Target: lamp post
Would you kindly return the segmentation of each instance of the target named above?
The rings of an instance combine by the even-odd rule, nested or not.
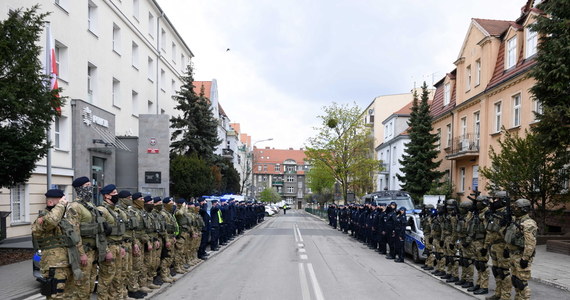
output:
[[[274,139],[272,138],[267,138],[269,139],[264,139],[256,141],[252,144],[252,157],[251,155],[252,161],[251,175],[252,183],[252,196],[255,197],[256,197],[256,191],[254,173],[255,155],[254,148],[257,143],[268,141],[272,141]]]

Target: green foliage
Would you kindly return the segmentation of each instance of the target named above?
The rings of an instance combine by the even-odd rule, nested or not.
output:
[[[545,145],[551,148],[570,148],[570,29],[570,1],[564,0],[549,0],[539,4],[538,8],[543,10],[545,14],[538,16],[536,23],[532,25],[532,29],[538,32],[540,39],[536,58],[537,62],[530,74],[536,79],[536,84],[530,89],[534,96],[543,105],[543,113],[538,115],[540,122],[532,129],[539,134],[541,139]]]
[[[539,225],[543,230],[548,210],[554,208],[560,204],[569,200],[569,193],[560,194],[564,187],[564,182],[570,180],[570,173],[566,167],[570,162],[570,155],[566,150],[558,148],[554,150],[543,146],[543,142],[539,134],[525,132],[525,137],[521,137],[516,134],[512,134],[503,128],[504,139],[499,140],[500,152],[491,147],[489,154],[492,163],[491,167],[482,167],[481,174],[488,179],[487,190],[502,190],[507,191],[512,199],[526,198],[531,201],[534,215],[540,217]]]
[[[426,193],[426,195],[445,195],[445,199],[448,199],[453,198],[453,193],[455,189],[455,187],[451,181],[447,180],[441,183],[439,182],[433,182],[431,187],[430,188]]]
[[[269,203],[274,203],[280,201],[281,199],[280,195],[273,189],[269,188],[265,188],[260,194],[260,198],[258,199],[262,202]]]
[[[225,194],[238,194],[240,191],[240,177],[238,172],[233,165],[233,163],[219,156],[216,156],[214,166],[216,166],[212,168],[213,175],[217,182],[216,182],[215,186],[214,193]]]
[[[46,142],[46,132],[54,118],[59,114],[54,108],[54,104],[63,104],[57,95],[61,90],[49,90],[49,80],[39,59],[42,47],[38,44],[43,30],[46,14],[38,14],[38,5],[28,9],[20,9],[10,12],[7,19],[0,22],[0,121],[0,167],[2,171],[0,175],[0,187],[10,187],[28,180],[36,166],[36,162],[46,155],[51,145]]]
[[[171,139],[171,153],[183,154],[190,155],[195,154],[210,161],[214,159],[213,155],[215,149],[222,141],[218,139],[217,132],[217,122],[213,115],[209,100],[204,95],[204,89],[203,85],[199,95],[195,94],[192,64],[188,65],[186,74],[183,78],[183,84],[177,94],[174,98],[178,103],[175,108],[183,114],[171,118],[171,126],[174,130]]]
[[[173,196],[188,198],[211,194],[214,180],[211,169],[203,158],[200,158],[196,155],[171,155],[170,168],[170,174],[171,182],[170,191]]]
[[[315,137],[309,138],[305,153],[308,160],[315,164],[319,164],[327,173],[340,183],[343,199],[347,199],[347,190],[352,187],[351,182],[361,182],[363,176],[371,178],[373,172],[379,168],[379,162],[373,158],[371,145],[372,141],[369,128],[365,127],[361,115],[361,111],[357,105],[350,106],[334,104],[323,108],[325,114],[317,117],[322,121],[320,127],[316,128],[317,134]]]
[[[334,177],[326,166],[320,161],[315,161],[311,163],[311,169],[306,173],[307,183],[308,186],[314,194],[321,194],[327,189],[332,189],[334,185],[335,181]]]
[[[432,116],[430,115],[429,98],[429,93],[426,82],[422,86],[422,94],[420,100],[415,92],[414,94],[412,111],[408,122],[410,141],[406,146],[405,154],[400,161],[402,165],[401,171],[404,175],[397,175],[398,179],[403,182],[402,186],[405,191],[409,192],[416,204],[420,203],[422,198],[430,189],[444,174],[437,170],[441,162],[436,160],[438,154],[437,147],[437,135],[431,133],[432,129]]]

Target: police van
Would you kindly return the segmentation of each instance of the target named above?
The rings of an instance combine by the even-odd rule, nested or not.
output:
[[[423,231],[421,227],[420,222],[419,213],[421,210],[417,209],[407,210],[406,215],[407,219],[406,230],[404,245],[404,251],[412,256],[414,262],[419,263],[427,258],[424,253],[425,247],[425,243]]]
[[[383,191],[379,191],[371,193],[366,195],[362,198],[365,203],[373,203],[377,205],[382,204],[388,206],[392,202],[396,202],[397,208],[404,207],[408,210],[414,209],[414,205],[411,197],[409,193],[404,191],[390,190],[385,190]]]

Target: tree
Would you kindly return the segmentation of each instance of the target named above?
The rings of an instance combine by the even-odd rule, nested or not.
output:
[[[212,172],[215,179],[215,193],[224,194],[235,194],[239,193],[240,189],[240,178],[239,174],[231,162],[219,156],[216,156],[214,164],[212,167]]]
[[[51,146],[47,141],[46,133],[51,123],[59,113],[57,110],[64,101],[57,96],[61,90],[50,90],[49,80],[39,59],[41,51],[39,41],[44,25],[44,19],[49,14],[38,14],[38,5],[29,9],[10,11],[6,20],[0,22],[0,121],[0,167],[2,171],[0,175],[0,187],[10,187],[28,180],[36,166],[36,162],[47,154]]]
[[[319,161],[314,161],[310,170],[306,174],[307,181],[307,185],[313,193],[318,195],[322,194],[327,189],[331,190],[334,186],[335,180],[334,176],[330,173],[326,165]]]
[[[362,169],[373,171],[379,169],[379,162],[369,155],[371,139],[370,130],[364,126],[359,107],[355,104],[350,107],[346,105],[333,104],[323,108],[325,114],[317,117],[322,120],[321,127],[315,128],[318,132],[316,136],[308,139],[308,145],[305,152],[308,159],[316,164],[320,164],[324,170],[330,174],[341,186],[343,198],[345,202],[347,198],[347,191],[350,185],[350,180],[356,180],[363,174]],[[370,174],[365,174],[365,176],[370,176]]]
[[[260,194],[260,199],[258,199],[262,202],[271,203],[269,202],[274,203],[280,201],[281,199],[280,195],[273,189],[269,188],[265,188]]]
[[[397,175],[398,179],[404,184],[402,186],[405,191],[409,192],[416,204],[420,203],[422,198],[443,175],[443,172],[436,171],[442,161],[435,161],[439,152],[436,149],[437,135],[431,133],[432,129],[432,118],[428,101],[429,97],[429,92],[425,81],[422,86],[422,92],[421,99],[418,99],[418,95],[414,91],[412,110],[408,121],[410,141],[406,145],[405,153],[400,161],[402,165],[401,171],[404,175]]]
[[[186,73],[183,77],[183,83],[176,96],[172,96],[178,103],[175,108],[183,114],[170,118],[171,126],[174,130],[171,137],[171,153],[185,154],[188,155],[195,154],[209,161],[213,160],[214,150],[222,141],[218,139],[217,132],[217,122],[214,117],[210,105],[210,101],[205,97],[203,85],[199,95],[196,95],[194,88],[193,70],[192,65],[188,65]]]
[[[523,197],[531,201],[532,205],[531,215],[539,220],[541,232],[545,232],[546,224],[546,218],[549,210],[557,207],[560,203],[568,201],[570,197],[569,193],[561,194],[565,184],[570,178],[570,173],[565,167],[570,161],[570,155],[566,150],[558,148],[554,150],[543,146],[543,141],[540,134],[525,132],[525,137],[521,137],[508,131],[503,128],[504,139],[499,140],[500,150],[499,154],[492,146],[489,152],[489,156],[492,162],[491,167],[482,167],[481,174],[488,179],[486,190],[506,190],[513,201]]]
[[[240,147],[239,151],[244,153],[244,162],[241,166],[241,170],[243,175],[240,182],[240,194],[244,194],[246,188],[247,188],[246,184],[247,184],[250,178],[252,170],[251,161],[251,153],[248,153],[248,152],[245,145],[244,145]]]
[[[551,148],[561,147],[567,150],[570,146],[570,47],[567,47],[570,43],[570,2],[566,0],[549,0],[539,4],[538,8],[542,10],[544,14],[539,15],[536,22],[531,28],[538,33],[540,40],[535,64],[530,75],[536,79],[536,83],[530,90],[536,99],[542,106],[542,112],[536,115],[541,121],[532,129],[539,134],[544,144]]]
[[[198,197],[204,195],[208,195],[212,192],[212,188],[214,179],[211,170],[206,161],[195,154],[193,155],[181,155],[175,154],[171,156],[170,169],[170,176],[172,180],[170,188],[171,193],[175,196],[188,198],[193,197]]]

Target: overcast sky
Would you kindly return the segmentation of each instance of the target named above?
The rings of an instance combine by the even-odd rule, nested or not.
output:
[[[257,144],[258,147],[297,148],[303,147],[308,137],[314,135],[313,127],[319,125],[316,116],[322,115],[322,107],[333,103],[357,103],[363,110],[376,96],[404,93],[425,81],[430,85],[452,70],[472,18],[515,20],[526,0],[399,0],[395,1],[371,0],[157,0],[160,5],[194,54],[195,80],[217,80],[220,103],[232,122],[241,123],[242,131],[251,135],[253,141],[270,138],[275,140]]]

